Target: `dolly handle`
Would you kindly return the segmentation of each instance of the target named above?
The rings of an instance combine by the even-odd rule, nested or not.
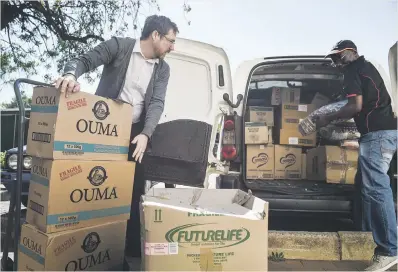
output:
[[[25,113],[25,109],[23,104],[22,97],[20,89],[20,84],[23,83],[39,86],[54,87],[54,85],[42,82],[32,80],[28,79],[21,78],[14,81],[14,90],[17,100],[18,107],[20,112],[19,117],[18,135],[17,172],[14,194],[15,211],[14,230],[15,230],[14,241],[14,271],[17,271],[18,257],[18,248],[20,236],[20,232],[21,226],[20,222],[21,212],[21,192],[22,174],[23,156],[24,134],[26,118]],[[8,245],[4,248],[7,250],[7,254],[6,259],[8,256]]]

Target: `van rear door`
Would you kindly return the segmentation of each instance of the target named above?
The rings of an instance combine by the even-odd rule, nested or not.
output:
[[[397,84],[398,70],[398,61],[397,57],[398,49],[398,42],[396,42],[390,49],[388,54],[389,66],[390,78],[392,90],[391,94],[393,102],[393,108],[396,113],[397,110],[397,102],[398,88]]]
[[[224,171],[224,164],[216,142],[220,140],[218,133],[223,121],[223,113],[231,113],[231,108],[222,97],[226,94],[232,99],[231,73],[228,59],[226,54],[222,49],[203,43],[180,38],[176,40],[175,50],[166,56],[166,62],[170,65],[171,72],[166,95],[164,112],[150,142],[149,148],[144,158],[145,174],[147,180],[162,182],[166,183],[201,187],[206,177],[206,172]]]

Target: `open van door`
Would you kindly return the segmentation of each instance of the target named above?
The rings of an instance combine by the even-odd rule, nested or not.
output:
[[[390,49],[388,54],[389,66],[390,78],[392,91],[391,94],[393,110],[397,115],[397,102],[398,88],[397,84],[398,70],[398,61],[397,56],[398,46],[397,48],[398,42],[396,42]]]
[[[397,79],[397,45],[397,41],[389,50],[388,54],[388,58],[389,74],[388,72],[386,73],[385,69],[377,61],[372,59],[368,59],[368,61],[372,63],[375,66],[383,80],[385,84],[387,90],[390,95],[392,102],[392,107],[394,112],[396,116],[398,116],[397,107],[398,100]]]
[[[179,38],[176,42],[175,50],[166,56],[166,61],[170,67],[171,72],[166,95],[164,112],[150,142],[148,150],[144,157],[145,177],[148,180],[173,184],[202,187],[206,177],[206,173],[215,172],[225,172],[228,167],[228,163],[223,157],[218,143],[221,139],[220,130],[223,126],[225,117],[232,114],[232,108],[227,101],[232,98],[232,85],[229,61],[224,50],[204,43]]]

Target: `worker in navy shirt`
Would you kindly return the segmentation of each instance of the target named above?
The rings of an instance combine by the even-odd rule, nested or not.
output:
[[[356,211],[360,218],[362,231],[371,231],[376,245],[371,264],[365,271],[384,271],[397,263],[397,218],[395,212],[392,190],[390,184],[390,179],[387,173],[393,156],[397,149],[397,119],[392,109],[391,99],[383,80],[376,68],[362,56],[358,56],[357,46],[350,40],[342,40],[335,45],[332,50],[326,57],[330,57],[335,65],[340,69],[344,76],[344,89],[348,102],[343,108],[336,112],[319,118],[316,124],[318,129],[337,119],[354,119],[361,136],[359,140],[359,152],[357,173],[355,179],[356,191],[360,209]]]

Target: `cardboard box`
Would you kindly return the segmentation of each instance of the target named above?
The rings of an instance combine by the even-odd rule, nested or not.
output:
[[[249,108],[250,122],[257,122],[266,123],[267,126],[274,126],[274,109],[275,108],[271,107],[270,107],[250,106]]]
[[[318,92],[317,92],[314,97],[311,103],[313,105],[314,109],[315,110],[321,108],[321,107],[326,105],[330,103],[330,99],[327,97],[323,95]]]
[[[283,103],[299,104],[300,102],[300,89],[296,88],[295,88],[274,87],[272,90],[271,104],[275,106],[280,105]]]
[[[268,127],[268,144],[272,144],[274,143],[273,134],[273,127]]]
[[[354,184],[355,177],[357,170],[358,151],[343,148],[336,146],[322,146],[315,148],[307,150],[307,178],[310,180],[326,181],[327,183],[331,183]]]
[[[143,252],[141,271],[268,271],[268,203],[260,199],[239,190],[233,189],[210,190],[192,188],[180,189],[152,188],[142,199],[141,205],[142,231],[144,235],[142,244]]]
[[[287,146],[275,145],[275,179],[301,179],[302,167],[301,159],[302,159],[301,153],[302,149],[300,148]]]
[[[32,156],[50,159],[106,160],[127,160],[128,149],[130,142],[133,109],[131,105],[84,92],[79,92],[70,96],[67,98],[55,88],[40,87],[35,87],[33,93],[27,145],[27,154]]]
[[[245,124],[245,143],[248,144],[267,144],[269,141],[269,135],[268,128],[265,123],[247,122]]]
[[[306,168],[307,163],[306,165],[307,156],[304,152],[302,155],[301,164],[302,162],[302,169],[301,171],[302,175],[302,179],[307,179],[307,166]]]
[[[316,133],[311,134],[306,136],[302,136],[298,129],[281,129],[280,131],[279,140],[279,144],[286,145],[303,146],[307,146],[311,147],[316,146]]]
[[[304,119],[305,118],[311,113],[313,112],[314,106],[310,104],[291,104],[283,103],[282,106],[281,112],[281,116],[286,117],[292,117]]]
[[[246,179],[274,179],[274,145],[269,144],[267,145],[247,145],[246,148],[247,149],[246,156],[247,160],[246,171]]]
[[[84,270],[105,271],[109,270],[118,271],[123,271],[123,266],[125,243],[126,221],[121,221],[101,225],[97,225],[70,231],[66,231],[52,234],[48,234],[41,232],[31,225],[27,224],[22,225],[19,249],[18,267],[18,271],[79,271]]]
[[[297,131],[299,123],[310,114],[313,110],[313,106],[308,104],[301,104],[297,105],[291,104],[282,104],[281,111],[281,128],[284,129],[296,129]]]
[[[31,178],[27,211],[26,221],[44,232],[49,233],[75,229],[109,222],[129,219],[135,171],[135,163],[127,161],[101,161],[47,160],[34,157],[32,163]]]

